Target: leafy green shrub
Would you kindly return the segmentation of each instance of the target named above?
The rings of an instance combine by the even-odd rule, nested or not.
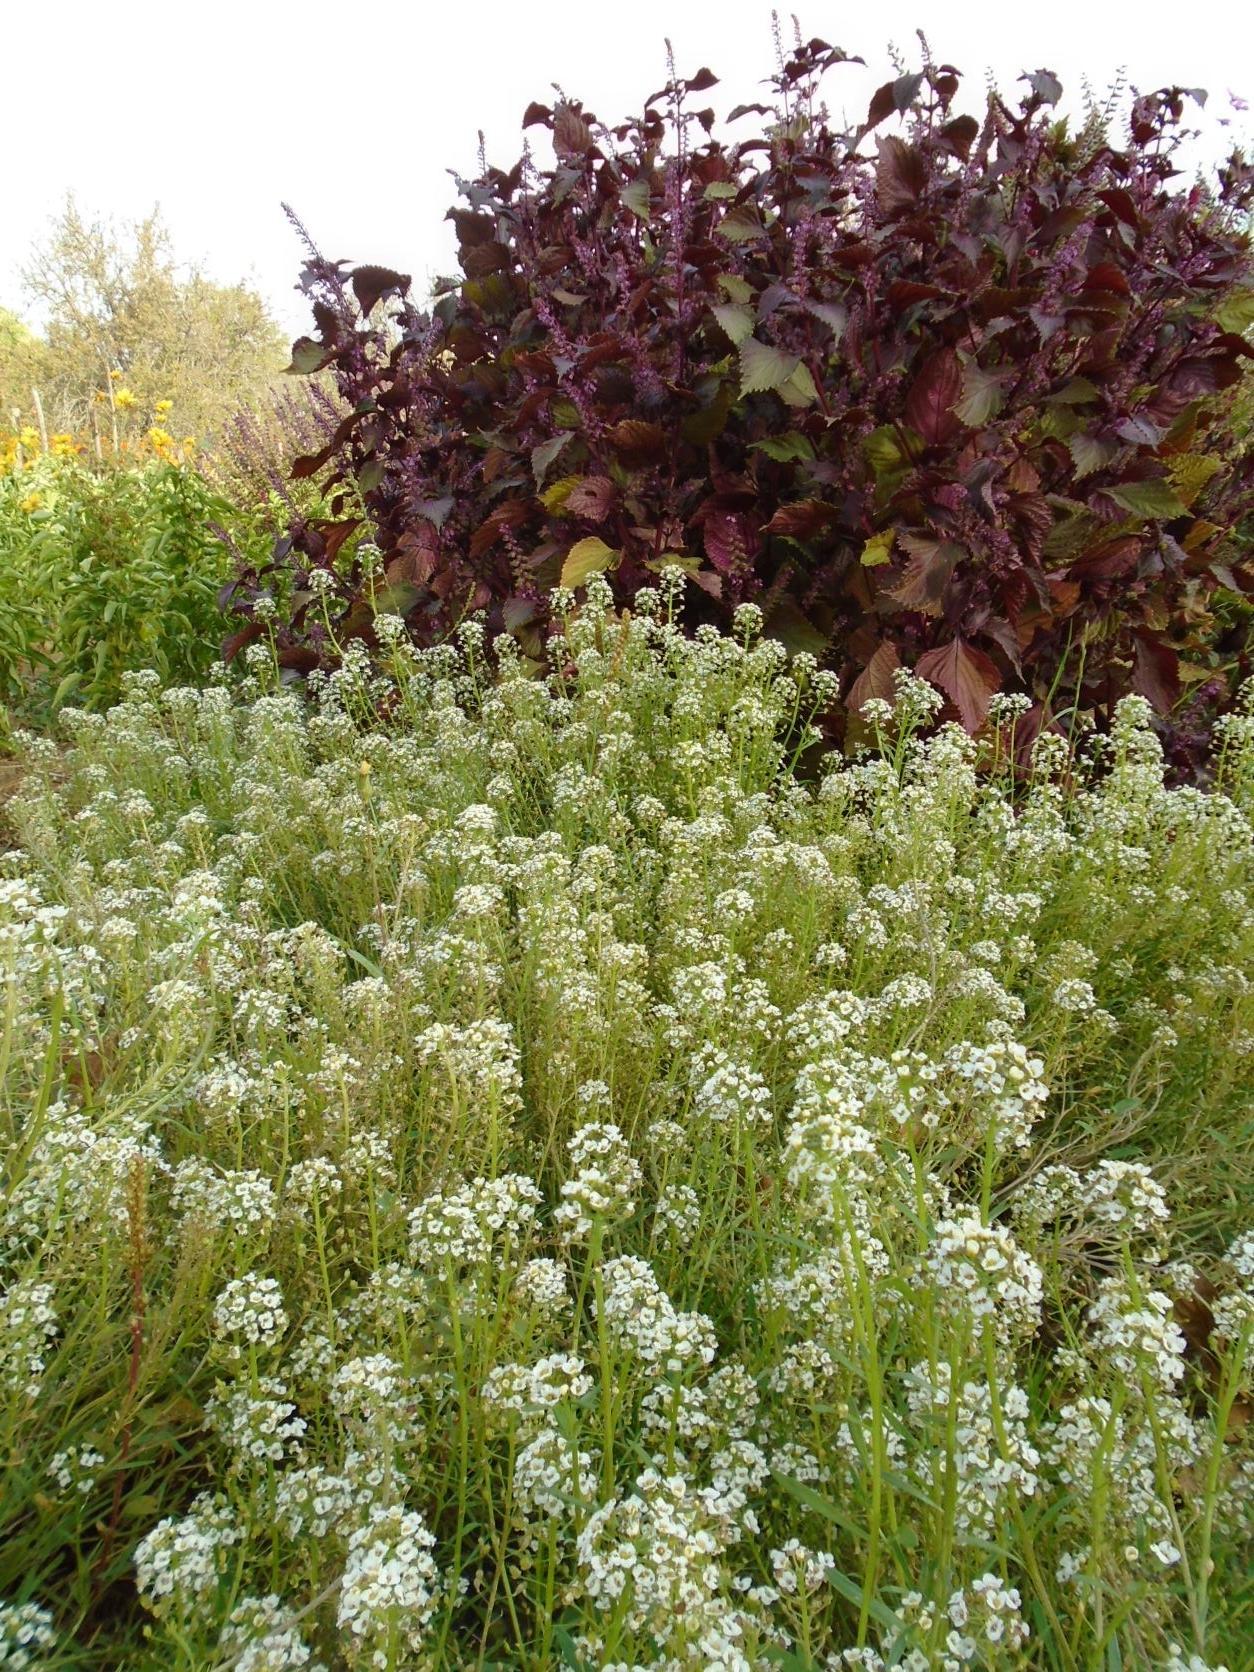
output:
[[[1050,113],[1061,89],[1048,72],[1035,73],[1018,108],[994,94],[979,115],[959,114],[957,72],[931,63],[882,87],[857,133],[836,133],[816,99],[819,76],[845,56],[817,41],[800,48],[776,78],[776,102],[731,113],[764,119],[747,141],[709,138],[714,112],[688,107],[716,78],[672,79],[636,119],[609,129],[575,101],[529,108],[523,121],[551,133],[557,165],[488,169],[454,210],[463,276],[426,315],[411,303],[403,274],[311,259],[303,283],[314,299],[315,335],[294,345],[296,371],[332,371],[350,411],[331,440],[296,467],[359,485],[388,580],[381,607],[362,564],[335,561],[352,520],[294,524],[297,603],[281,641],[331,666],[345,641],[370,634],[374,606],[401,612],[418,642],[437,642],[466,611],[483,608],[536,652],[550,586],[607,570],[623,597],[676,560],[694,577],[693,617],[725,621],[740,600],[759,599],[779,637],[829,656],[853,710],[908,664],[938,685],[965,726],[978,730],[997,690],[1027,691],[1037,725],[1068,704],[1104,715],[1131,688],[1164,712],[1214,673],[1212,596],[1254,587],[1254,572],[1230,533],[1249,504],[1254,465],[1230,445],[1225,397],[1247,356],[1251,266],[1243,221],[1254,173],[1236,156],[1210,195],[1174,181],[1185,95],[1176,88],[1138,99],[1119,147],[1075,137]],[[244,616],[266,593],[264,577],[246,576],[236,600]]]
[[[1109,736],[1077,759],[1046,735],[1022,800],[1007,770],[1023,705],[1001,698],[986,741],[950,725],[924,740],[937,692],[908,677],[870,715],[879,747],[802,785],[788,770],[833,693],[834,678],[756,636],[760,615],[744,605],[734,638],[679,632],[650,590],[621,618],[595,579],[544,680],[529,677],[507,640],[493,672],[473,623],[454,645],[414,654],[392,619],[385,681],[356,645],[309,701],[279,689],[262,645],[240,690],[161,690],[143,675],[109,715],[67,714],[73,747],[43,787],[38,744],[11,821],[21,852],[0,856],[0,1122],[7,1173],[0,1201],[0,1645],[25,1626],[77,1668],[681,1668],[943,1667],[1176,1672],[1246,1664],[1254,1253],[1248,1107],[1254,1031],[1254,713],[1222,723],[1218,793],[1168,789],[1145,701],[1125,698]],[[406,724],[375,725],[375,703],[399,701]]]
[[[69,701],[100,708],[117,699],[125,671],[152,667],[166,680],[188,679],[204,673],[216,658],[225,624],[217,598],[230,564],[225,548],[210,524],[231,518],[231,512],[194,469],[165,460],[97,474],[74,457],[47,457],[0,480],[0,692],[8,702],[35,710]]]

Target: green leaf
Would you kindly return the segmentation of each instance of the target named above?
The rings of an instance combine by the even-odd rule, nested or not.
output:
[[[1226,299],[1216,312],[1216,321],[1224,331],[1242,334],[1254,323],[1254,289],[1247,289],[1238,291]]]
[[[648,220],[650,212],[650,190],[648,182],[644,180],[635,180],[623,188],[620,193],[620,199],[635,215],[643,220]]]
[[[325,346],[307,337],[301,337],[293,345],[290,365],[286,369],[289,373],[300,375],[309,375],[321,369],[329,357]]]
[[[791,599],[783,598],[772,610],[765,621],[764,636],[782,644],[790,654],[806,653],[821,657],[830,646],[830,636],[814,625]]]
[[[963,369],[962,393],[953,410],[962,423],[972,428],[981,428],[997,415],[1004,402],[1003,382],[1007,374],[989,372],[981,368],[974,359],[967,359]]]
[[[883,425],[874,430],[865,438],[863,445],[868,459],[878,478],[902,468],[906,461],[898,434],[895,428],[889,425]]]
[[[1116,503],[1136,516],[1160,519],[1170,519],[1187,514],[1187,508],[1178,497],[1167,480],[1161,478],[1127,484],[1105,490]]]
[[[55,711],[61,707],[72,693],[81,683],[83,677],[81,671],[73,671],[65,676],[58,685],[52,699],[52,707]]]
[[[792,374],[779,391],[781,398],[790,406],[797,407],[813,405],[818,399],[818,391],[811,374],[804,362],[800,362]]]
[[[394,614],[404,616],[414,605],[421,595],[421,589],[410,581],[398,581],[381,588],[374,598],[375,614]]]
[[[1069,407],[1060,404],[1045,406],[1040,412],[1039,426],[1041,435],[1047,438],[1067,440],[1080,428],[1084,421],[1084,416]]]
[[[718,283],[732,301],[740,303],[747,303],[752,300],[754,293],[751,286],[743,278],[733,274],[723,274],[718,276]]]
[[[742,204],[728,213],[714,230],[720,236],[734,243],[744,242],[762,236],[766,229],[755,207],[751,204]]]
[[[721,200],[734,199],[739,193],[740,188],[732,182],[714,181],[706,186],[703,194],[704,200]]]
[[[554,1626],[554,1638],[562,1654],[562,1664],[578,1672],[582,1672],[583,1664],[571,1634],[563,1626]]]
[[[563,587],[574,588],[584,585],[592,575],[603,572],[619,555],[616,549],[610,547],[597,536],[589,536],[575,543],[568,552],[562,566],[560,583]]]
[[[890,562],[895,535],[893,530],[883,530],[874,535],[865,542],[860,561],[864,567],[877,567]]]
[[[1077,480],[1103,468],[1116,456],[1118,449],[1116,445],[1082,432],[1076,432],[1067,439],[1067,445],[1076,467]]]
[[[719,383],[715,398],[706,406],[688,414],[681,422],[680,432],[684,439],[695,445],[705,445],[722,433],[736,398],[736,388],[729,379]]]
[[[835,1590],[854,1606],[861,1608],[863,1601],[863,1586],[833,1567],[826,1572],[827,1581]],[[870,1597],[867,1606],[867,1613],[884,1629],[894,1632],[899,1628],[898,1618],[887,1606],[875,1597]]]
[[[558,456],[572,438],[572,434],[569,430],[532,448],[530,457],[533,473],[537,488],[542,486],[547,472]]]
[[[756,321],[756,315],[751,307],[738,303],[725,303],[714,306],[712,311],[720,326],[733,343],[738,346],[752,335]]]
[[[792,378],[800,364],[799,358],[760,342],[751,336],[740,345],[741,394],[780,390]]]
[[[577,474],[564,477],[555,482],[539,496],[544,508],[552,514],[560,514],[570,495],[583,478]]]
[[[779,437],[771,437],[750,444],[750,450],[759,450],[776,462],[810,461],[815,457],[814,448],[807,438],[798,431],[790,431]]]
[[[1088,378],[1076,377],[1068,381],[1062,388],[1046,397],[1047,403],[1065,405],[1084,404],[1099,399],[1099,390]]]
[[[846,307],[842,303],[836,302],[829,303],[808,301],[804,303],[807,312],[828,326],[833,333],[834,338],[838,341],[843,333],[847,323],[848,315]]]
[[[776,1479],[799,1504],[829,1523],[838,1527],[851,1536],[855,1542],[862,1542],[866,1536],[865,1529],[840,1510],[833,1502],[809,1486],[790,1476],[776,1472]]]

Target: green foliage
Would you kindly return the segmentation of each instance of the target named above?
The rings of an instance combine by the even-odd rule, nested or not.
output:
[[[553,671],[531,678],[506,640],[496,673],[474,622],[452,644],[414,653],[399,616],[380,618],[388,681],[356,646],[309,699],[281,688],[259,644],[239,690],[169,691],[138,675],[109,716],[67,712],[68,755],[30,739],[27,789],[9,810],[18,850],[0,859],[0,1129],[7,1168],[0,1200],[0,1638],[42,1633],[44,1664],[191,1672],[234,1667],[429,1668],[942,1666],[1167,1672],[1245,1662],[1253,1256],[1248,1085],[1254,1041],[1254,712],[1222,721],[1215,793],[1167,789],[1146,702],[1124,698],[1109,737],[1077,751],[1043,736],[1025,786],[1011,768],[1025,703],[998,699],[985,740],[932,724],[938,695],[908,674],[865,713],[876,748],[797,779],[836,680],[760,635],[760,610],[684,638],[674,571],[616,616],[605,577],[590,576],[581,613],[560,599]]]
[[[96,474],[75,458],[48,458],[0,479],[0,698],[26,711],[39,712],[70,701],[99,709],[116,700],[125,671],[152,667],[167,681],[195,679],[214,662],[225,627],[216,598],[229,566],[226,550],[209,525],[234,516],[193,469],[163,461]]]

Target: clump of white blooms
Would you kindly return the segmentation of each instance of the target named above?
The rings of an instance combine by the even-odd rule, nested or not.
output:
[[[689,1360],[708,1365],[715,1357],[716,1345],[712,1322],[700,1313],[678,1311],[660,1286],[650,1265],[638,1256],[623,1255],[608,1261],[600,1269],[603,1296],[600,1314],[611,1338],[644,1366],[668,1374],[679,1374]]]
[[[1185,1337],[1175,1321],[1171,1296],[1151,1288],[1135,1294],[1121,1276],[1104,1279],[1087,1315],[1097,1355],[1123,1378],[1136,1384],[1144,1373],[1163,1387],[1172,1388],[1184,1376]]]
[[[958,1666],[1010,1657],[1023,1647],[1029,1635],[1029,1628],[1021,1616],[1022,1600],[1018,1588],[1010,1587],[996,1574],[986,1573],[972,1581],[966,1589],[953,1593],[948,1602],[946,1611],[953,1630],[945,1638],[945,1652]]]
[[[158,1618],[169,1613],[194,1614],[219,1584],[232,1549],[245,1535],[227,1501],[201,1493],[184,1516],[163,1519],[140,1542],[135,1553],[136,1581],[141,1597]]]
[[[514,1466],[513,1485],[517,1509],[522,1517],[535,1516],[542,1520],[574,1515],[579,1507],[593,1505],[597,1489],[596,1456],[594,1452],[578,1449],[559,1428],[547,1422],[519,1451]]]
[[[1033,1333],[1039,1322],[1043,1289],[1041,1272],[1033,1258],[1017,1246],[1011,1234],[999,1225],[986,1225],[975,1215],[945,1220],[937,1225],[926,1263],[928,1280],[935,1285],[938,1303],[945,1309],[980,1321],[987,1320],[1000,1336],[1007,1337]]]
[[[0,1419],[11,1601],[0,1605],[0,1666],[180,1664],[250,1671],[580,1664],[613,1672],[761,1672],[773,1665],[935,1672],[1089,1663],[1188,1672],[1245,1664],[1239,1596],[1254,1499],[1254,1238],[1245,1209],[1254,986],[1254,688],[1221,728],[1207,787],[1172,787],[1149,705],[1121,703],[1107,733],[1050,728],[1017,692],[998,693],[979,737],[941,720],[942,693],[906,669],[846,732],[848,754],[819,748],[838,673],[772,639],[769,600],[735,605],[735,631],[683,630],[685,576],[675,561],[626,609],[603,576],[561,596],[549,640],[524,619],[494,642],[473,615],[429,649],[395,613],[296,690],[263,643],[203,690],[136,676],[107,715],[63,711],[67,746],[19,738],[25,776],[0,841],[0,1115],[7,1170],[0,1201]],[[132,1551],[143,1625],[85,1606]],[[559,523],[572,509],[574,442],[541,485]],[[624,506],[622,482],[585,477],[589,495]],[[558,371],[577,407],[587,396],[579,367]],[[506,529],[500,560],[532,560]],[[491,460],[506,495],[519,461]]]
[[[37,1604],[0,1602],[0,1667],[18,1672],[45,1664],[45,1654],[56,1650],[58,1640],[51,1613]]]
[[[393,1663],[393,1644],[404,1644],[413,1654],[419,1650],[436,1604],[439,1576],[432,1554],[436,1542],[419,1513],[381,1504],[371,1510],[364,1523],[350,1536],[336,1617],[350,1663],[385,1668]]]
[[[836,1566],[835,1558],[828,1552],[814,1552],[793,1537],[782,1548],[770,1550],[769,1554],[775,1585],[782,1594],[794,1595],[800,1592],[815,1592],[825,1585],[828,1575]]]
[[[1140,1246],[1153,1256],[1161,1252],[1170,1214],[1165,1191],[1146,1164],[1105,1158],[1083,1172],[1061,1165],[1046,1167],[1015,1194],[1013,1210],[1017,1223],[1033,1226],[1039,1235],[1045,1233],[1054,1243],[1092,1256],[1105,1247]]]
[[[285,1385],[276,1378],[261,1376],[228,1386],[221,1384],[206,1408],[206,1422],[224,1446],[242,1466],[251,1460],[279,1461],[292,1450],[306,1430],[306,1420],[298,1414]]]
[[[33,1399],[40,1391],[50,1345],[58,1332],[58,1320],[53,1304],[54,1288],[52,1284],[26,1279],[0,1291],[0,1390]]]
[[[542,1313],[561,1313],[569,1308],[570,1302],[568,1282],[565,1270],[556,1260],[546,1257],[537,1257],[526,1262],[520,1269],[513,1286],[515,1297]]]
[[[262,1597],[246,1597],[232,1609],[218,1642],[219,1654],[225,1656],[236,1672],[296,1672],[303,1667],[309,1672],[325,1672],[322,1664],[316,1660],[301,1633],[296,1613],[272,1593]]]
[[[677,1184],[666,1187],[658,1197],[654,1210],[655,1223],[661,1232],[685,1239],[690,1238],[699,1230],[701,1219],[701,1206],[696,1190],[690,1185]]]
[[[48,1476],[63,1493],[75,1492],[85,1497],[91,1492],[106,1461],[105,1455],[93,1446],[86,1445],[56,1452],[48,1464]]]
[[[228,1355],[238,1360],[244,1347],[270,1348],[276,1345],[287,1328],[288,1319],[284,1309],[281,1287],[275,1279],[249,1272],[245,1277],[233,1280],[224,1287],[214,1304],[213,1319],[216,1334],[228,1342]]]
[[[569,1143],[571,1174],[561,1186],[562,1201],[553,1217],[565,1240],[585,1239],[597,1224],[611,1223],[629,1217],[634,1210],[641,1177],[640,1165],[630,1152],[620,1129],[612,1123],[590,1123],[576,1130]]]
[[[548,1355],[531,1365],[507,1364],[495,1367],[484,1380],[482,1396],[487,1406],[533,1418],[565,1400],[577,1400],[590,1391],[593,1384],[582,1359],[566,1352]]]
[[[438,1272],[450,1267],[473,1266],[487,1259],[494,1246],[520,1242],[533,1222],[542,1195],[531,1179],[515,1174],[495,1179],[477,1178],[452,1190],[431,1195],[414,1210],[409,1219],[409,1257],[422,1268]]]

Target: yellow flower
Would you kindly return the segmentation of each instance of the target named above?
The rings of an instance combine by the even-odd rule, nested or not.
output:
[[[171,411],[173,404],[172,400],[166,399],[156,401],[154,408],[154,412],[158,418],[163,418]]]
[[[117,389],[114,394],[114,403],[119,409],[126,410],[134,407],[137,403],[137,398],[129,388],[122,386]]]
[[[40,442],[39,432],[33,426],[24,426],[20,431],[18,437],[19,444],[24,448],[29,450],[37,448]]]
[[[68,433],[56,433],[50,437],[50,450],[55,457],[71,457],[81,450],[74,440],[72,435]]]
[[[112,381],[120,381],[123,375],[122,371],[118,369],[110,370],[109,376]]]
[[[31,513],[38,509],[42,502],[42,495],[37,491],[31,493],[19,502],[19,509],[24,513]]]

